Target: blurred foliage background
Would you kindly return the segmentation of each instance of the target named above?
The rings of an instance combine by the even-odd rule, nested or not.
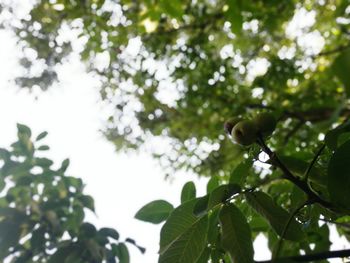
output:
[[[100,97],[113,108],[103,131],[107,138],[116,145],[116,149],[138,149],[153,141],[163,147],[148,147],[168,170],[184,168],[193,170],[201,175],[227,175],[243,156],[242,150],[229,143],[223,134],[222,126],[225,119],[242,114],[253,115],[259,110],[272,109],[281,121],[271,143],[275,149],[283,149],[288,154],[294,154],[301,150],[306,154],[313,152],[321,135],[335,123],[348,116],[347,92],[350,82],[346,67],[349,63],[349,0],[270,1],[211,0],[205,1],[155,1],[54,0],[50,1],[32,1],[27,12],[20,12],[14,1],[4,1],[1,5],[2,27],[11,29],[16,33],[21,50],[20,63],[23,67],[23,74],[16,79],[17,84],[25,88],[39,87],[46,91],[57,79],[56,67],[63,63],[69,63],[71,53],[79,53],[82,60],[86,61],[87,70],[100,79]]]

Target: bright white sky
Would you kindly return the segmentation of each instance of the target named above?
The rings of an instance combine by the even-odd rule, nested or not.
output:
[[[134,238],[137,243],[147,248],[146,254],[142,255],[130,245],[131,263],[148,262],[157,262],[157,255],[160,227],[133,219],[135,212],[145,204],[156,199],[166,199],[175,205],[179,204],[180,193],[182,185],[189,180],[194,180],[200,188],[198,192],[201,196],[204,192],[206,179],[198,180],[196,176],[182,171],[175,175],[176,180],[172,183],[164,181],[164,173],[155,161],[146,153],[129,156],[115,153],[114,148],[111,143],[105,140],[99,131],[103,123],[105,109],[98,102],[99,97],[96,80],[84,72],[84,68],[78,59],[73,59],[71,63],[62,67],[59,72],[60,86],[53,87],[48,91],[35,98],[35,93],[30,95],[27,91],[17,89],[13,83],[8,82],[18,70],[16,58],[17,51],[14,40],[9,32],[0,30],[0,122],[1,131],[0,147],[6,147],[15,140],[16,132],[16,123],[19,122],[30,126],[35,134],[45,130],[50,133],[45,141],[51,148],[48,154],[58,165],[64,158],[70,158],[71,164],[68,174],[82,178],[86,184],[86,192],[94,197],[98,217],[89,214],[88,219],[99,226],[114,227],[119,231],[123,238],[128,237]],[[265,239],[259,237],[259,242],[255,242],[256,254],[255,259],[268,259],[270,255],[267,251]],[[345,241],[338,241],[332,248],[337,249],[344,248]]]

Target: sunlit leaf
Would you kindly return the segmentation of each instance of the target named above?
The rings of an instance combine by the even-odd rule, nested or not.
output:
[[[157,200],[151,202],[147,204],[138,211],[135,216],[136,219],[156,224],[158,224],[162,222],[167,219],[169,215],[173,210],[173,205],[168,202],[164,200]]]

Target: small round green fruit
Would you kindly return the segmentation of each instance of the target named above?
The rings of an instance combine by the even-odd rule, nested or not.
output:
[[[259,133],[265,137],[271,135],[274,131],[276,127],[277,123],[277,122],[273,114],[269,113],[262,113],[258,115],[255,117],[254,122],[257,128]]]
[[[236,124],[242,120],[240,117],[234,117],[236,118],[232,118],[228,120],[224,123],[224,128],[225,132],[229,135],[231,135],[232,130]]]
[[[235,142],[241,145],[248,146],[252,144],[256,141],[257,137],[257,129],[255,123],[249,120],[244,120],[237,123],[232,130],[231,134],[234,141]]]

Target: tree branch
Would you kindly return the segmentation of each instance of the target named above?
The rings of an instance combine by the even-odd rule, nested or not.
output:
[[[260,135],[257,141],[257,142],[261,147],[264,152],[268,155],[270,159],[272,164],[279,168],[283,173],[283,178],[284,178],[290,181],[297,186],[303,191],[307,194],[310,203],[312,203],[316,202],[327,208],[332,208],[332,204],[327,201],[323,199],[310,189],[306,181],[301,180],[293,175],[289,170],[281,161],[275,153],[267,146],[261,136]]]
[[[290,262],[307,262],[320,260],[332,258],[339,258],[350,257],[350,248],[345,250],[329,251],[317,253],[315,253],[307,255],[291,256],[289,257],[277,258],[273,260],[257,261],[255,262],[258,263],[269,263]]]
[[[317,57],[330,55],[341,52],[349,48],[350,48],[350,42],[349,44],[343,45],[340,46],[334,49],[322,52],[319,53],[311,57],[315,58]]]
[[[185,30],[196,29],[203,29],[209,25],[214,22],[218,19],[222,18],[224,14],[220,12],[219,13],[213,14],[214,15],[208,17],[204,22],[198,23],[185,24],[176,28],[166,29],[164,29],[156,31],[149,33],[144,34],[140,37],[144,40],[146,40],[155,35],[159,35],[170,34],[178,32]]]
[[[313,122],[318,122],[323,121],[330,118],[336,109],[332,108],[322,108],[318,109],[305,111],[294,111],[284,110],[280,120],[283,120],[287,118],[293,118],[301,121],[304,122],[308,121]],[[248,103],[247,108],[256,109],[265,109],[274,111],[276,108],[272,106],[270,106],[259,104],[249,104]],[[350,117],[350,109],[345,108],[341,111],[340,116],[346,117]]]
[[[329,220],[325,218],[319,218],[320,221],[324,221],[324,222],[332,224],[345,228],[350,229],[350,223],[337,222],[335,221]]]
[[[301,120],[299,120],[299,121],[292,130],[289,131],[286,136],[284,140],[283,144],[286,145],[291,137],[302,127],[305,122]]]

